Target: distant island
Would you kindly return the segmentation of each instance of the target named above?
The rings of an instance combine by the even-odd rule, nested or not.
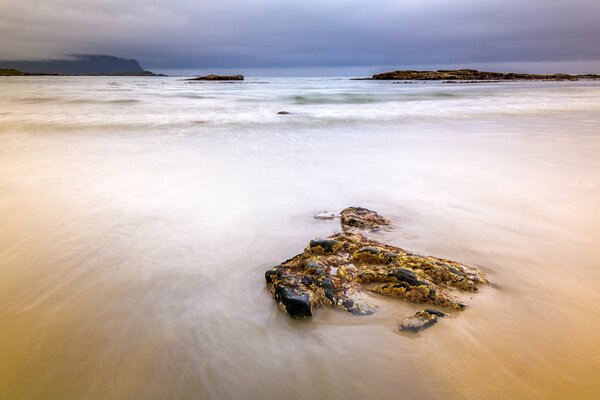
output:
[[[244,80],[244,76],[242,75],[211,75],[213,74],[205,76],[200,76],[195,78],[187,79],[190,81],[239,81]]]
[[[507,73],[480,71],[472,69],[460,69],[456,70],[419,71],[413,70],[401,70],[376,74],[369,78],[357,78],[360,80],[421,80],[474,81],[495,81],[528,80],[559,81],[568,80],[575,81],[581,79],[600,79],[600,74],[594,74],[572,75],[559,73],[555,74],[537,74]]]
[[[21,76],[44,75],[74,75],[113,76],[159,76],[150,71],[144,70],[137,60],[129,59],[124,59],[108,55],[75,55],[65,59],[58,59],[31,61],[6,61],[0,60],[0,76]]]

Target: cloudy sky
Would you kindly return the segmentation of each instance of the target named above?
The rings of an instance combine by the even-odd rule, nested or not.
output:
[[[256,0],[0,0],[0,59],[25,59],[55,57],[73,53],[108,54],[137,59],[148,69],[163,70],[192,69],[296,69],[335,68],[351,70],[381,66],[452,66],[511,65],[518,69],[529,67],[537,71],[559,68],[564,72],[600,71],[600,0]]]

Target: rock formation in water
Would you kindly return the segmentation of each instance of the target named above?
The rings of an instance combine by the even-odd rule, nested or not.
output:
[[[240,81],[244,80],[244,76],[242,75],[232,75],[228,76],[226,75],[215,75],[211,74],[211,75],[196,77],[188,80],[193,81]]]
[[[107,55],[74,55],[64,59],[60,59],[29,61],[0,61],[0,69],[12,69],[22,73],[22,75],[105,75],[128,76],[154,76],[155,74],[142,68],[138,61],[131,59],[124,59]]]
[[[460,69],[458,70],[417,71],[411,70],[402,70],[377,74],[373,75],[372,78],[365,78],[373,80],[440,80],[491,81],[524,80],[535,80],[556,81],[567,80],[590,79],[599,79],[600,75],[590,74],[583,75],[555,74],[533,74],[507,73],[480,71],[472,69]]]
[[[447,316],[447,314],[437,310],[431,309],[427,309],[417,312],[415,315],[404,319],[400,326],[401,331],[413,332],[415,333],[420,332],[432,326],[438,322],[438,318],[442,318]]]
[[[390,221],[373,211],[358,207],[350,207],[343,210],[340,215],[342,231],[327,238],[312,240],[303,252],[267,271],[264,276],[274,298],[283,310],[296,319],[311,318],[316,308],[320,306],[333,307],[359,316],[375,312],[362,299],[361,292],[368,292],[405,300],[413,303],[434,305],[453,310],[460,310],[466,307],[459,297],[478,290],[478,285],[487,284],[488,280],[480,270],[462,263],[430,256],[422,256],[394,246],[383,244],[369,238],[364,234],[390,225]],[[438,317],[446,314],[436,310],[427,310],[419,313],[402,329],[417,331],[436,322]],[[331,214],[323,212],[316,215],[318,219],[332,219]]]

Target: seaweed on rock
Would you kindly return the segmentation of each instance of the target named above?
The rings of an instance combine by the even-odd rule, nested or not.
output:
[[[321,305],[339,309],[357,315],[369,314],[374,311],[362,301],[361,292],[371,292],[420,304],[429,304],[461,311],[465,307],[457,295],[463,292],[476,292],[479,284],[487,284],[488,280],[480,270],[462,263],[430,256],[422,256],[394,246],[380,243],[365,236],[365,232],[377,230],[384,226],[389,226],[390,222],[376,212],[361,207],[348,207],[341,212],[342,231],[327,238],[312,240],[303,252],[265,272],[266,280],[276,301],[291,317],[299,319],[312,317],[315,308]]]

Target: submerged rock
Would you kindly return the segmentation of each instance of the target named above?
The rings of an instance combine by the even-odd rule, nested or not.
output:
[[[278,114],[276,115],[287,115],[291,114],[290,112],[286,111],[280,111],[276,113]]]
[[[310,318],[315,308],[321,305],[339,309],[357,315],[363,315],[375,312],[362,299],[361,294],[366,292],[375,293],[416,303],[430,304],[457,310],[465,308],[460,298],[461,294],[477,291],[477,285],[489,283],[483,273],[476,268],[457,262],[430,256],[422,256],[397,247],[380,243],[366,237],[363,233],[391,224],[388,220],[373,211],[358,207],[348,207],[341,212],[342,231],[329,237],[311,240],[303,252],[266,272],[265,277],[273,295],[284,311],[294,318]],[[442,316],[440,311],[429,309],[423,312],[435,317]]]
[[[438,322],[438,318],[448,315],[438,310],[430,309],[426,309],[418,312],[413,316],[404,319],[400,326],[400,331],[416,332],[414,333],[420,332],[432,326]]]
[[[337,216],[336,214],[328,211],[323,211],[314,215],[315,220],[316,219],[323,220],[332,220],[336,218]]]

